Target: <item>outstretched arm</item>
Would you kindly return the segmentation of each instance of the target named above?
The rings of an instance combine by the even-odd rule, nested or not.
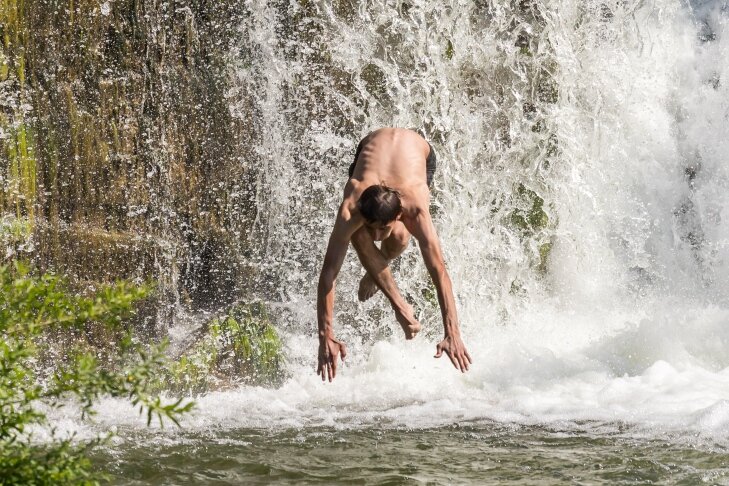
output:
[[[337,358],[340,353],[343,360],[346,356],[346,346],[334,338],[333,325],[333,311],[336,279],[345,258],[351,236],[356,228],[348,214],[342,206],[339,212],[328,244],[319,280],[317,292],[317,311],[319,342],[318,363],[317,374],[321,375],[323,382],[327,379],[331,381],[336,376],[337,364]]]
[[[442,252],[434,225],[428,211],[424,210],[412,221],[406,227],[418,241],[425,264],[436,288],[439,303],[442,315],[445,337],[437,346],[436,359],[445,351],[455,367],[463,372],[467,371],[472,361],[461,339],[456,307],[452,289],[452,283],[446,269]]]

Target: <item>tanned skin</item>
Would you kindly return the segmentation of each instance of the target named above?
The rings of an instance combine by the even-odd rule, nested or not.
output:
[[[335,338],[333,330],[333,311],[336,280],[351,241],[367,274],[361,280],[358,294],[361,301],[367,300],[380,289],[389,300],[407,339],[412,339],[421,329],[420,323],[415,319],[412,308],[403,298],[393,278],[388,264],[406,249],[411,235],[418,241],[424,262],[436,288],[444,326],[445,338],[436,346],[436,359],[446,353],[457,370],[465,372],[472,361],[461,339],[456,308],[451,281],[445,267],[443,254],[429,210],[430,191],[427,184],[426,171],[426,159],[429,153],[429,145],[420,135],[410,130],[394,128],[384,128],[369,134],[365,139],[352,176],[345,186],[343,199],[328,244],[318,285],[317,306],[319,344],[317,373],[330,381],[336,376],[338,357],[346,358],[346,346]],[[376,184],[384,184],[398,191],[401,198],[402,210],[395,220],[385,225],[368,223],[357,208],[357,201],[364,190]],[[374,241],[382,241],[381,248],[377,248]]]

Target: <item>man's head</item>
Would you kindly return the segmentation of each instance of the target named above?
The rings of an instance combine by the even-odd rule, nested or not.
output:
[[[358,208],[365,221],[365,225],[375,241],[379,241],[388,237],[392,230],[392,226],[401,214],[402,208],[400,194],[395,190],[383,184],[370,186],[362,193],[357,203]]]

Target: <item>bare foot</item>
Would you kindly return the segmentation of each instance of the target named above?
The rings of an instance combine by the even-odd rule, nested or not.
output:
[[[421,325],[413,316],[412,308],[410,308],[407,313],[403,314],[396,312],[396,318],[402,327],[405,334],[405,338],[408,340],[413,339],[416,335],[421,329]]]
[[[379,289],[374,281],[367,272],[364,277],[360,281],[358,293],[358,297],[361,302],[363,302],[369,299],[376,294]]]

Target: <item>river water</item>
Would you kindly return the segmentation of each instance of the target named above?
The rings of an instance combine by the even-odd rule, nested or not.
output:
[[[244,387],[206,394],[180,430],[149,430],[126,404],[108,399],[100,405],[95,425],[79,424],[71,411],[58,411],[53,423],[83,435],[114,428],[120,435],[97,458],[111,467],[119,484],[236,484],[262,482],[485,483],[729,484],[729,229],[726,210],[729,206],[729,8],[725,0],[474,2],[455,1],[293,2],[285,10],[251,0],[238,47],[230,54],[231,78],[248,94],[262,138],[257,154],[260,295],[269,301],[287,349],[289,377],[279,388]],[[395,277],[426,329],[414,342],[405,342],[381,295],[362,305],[356,301],[356,285],[363,271],[350,253],[338,281],[335,331],[351,347],[348,362],[331,385],[316,377],[315,284],[322,256],[357,140],[373,128],[390,125],[422,129],[439,154],[432,209],[455,290],[464,339],[474,362],[469,373],[458,374],[445,359],[432,359],[442,323],[415,245],[394,266]],[[231,92],[231,114],[249,109]]]
[[[113,484],[333,484],[337,483],[372,484],[727,484],[729,453],[724,449],[677,443],[670,438],[637,439],[629,434],[597,428],[592,431],[573,432],[556,429],[498,424],[465,423],[436,429],[408,429],[373,427],[355,430],[312,429],[283,431],[236,429],[214,434],[184,434],[172,441],[151,447],[145,438],[146,445],[125,447],[123,452],[99,456],[114,476]]]

